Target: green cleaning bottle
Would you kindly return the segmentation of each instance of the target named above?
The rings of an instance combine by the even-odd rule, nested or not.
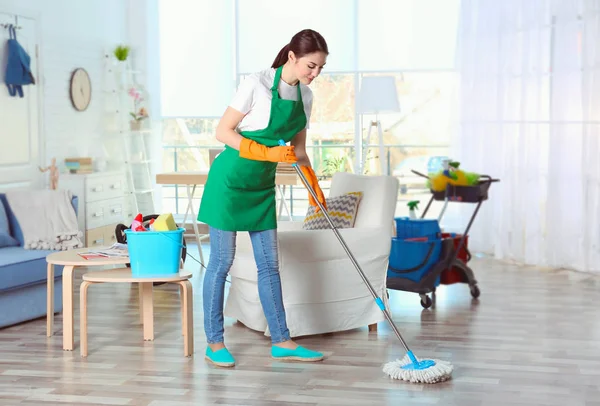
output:
[[[417,219],[418,218],[416,212],[416,211],[418,208],[419,201],[415,201],[410,201],[406,204],[409,208],[409,218],[413,220]]]

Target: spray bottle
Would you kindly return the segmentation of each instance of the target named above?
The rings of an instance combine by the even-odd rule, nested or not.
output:
[[[450,159],[444,159],[442,162],[443,174],[448,178],[456,180],[456,175],[454,172],[458,166],[456,164],[458,163],[448,160]]]
[[[419,202],[419,201],[414,200],[416,201],[410,201],[406,204],[409,208],[409,218],[412,220],[414,220],[418,218],[416,212]]]

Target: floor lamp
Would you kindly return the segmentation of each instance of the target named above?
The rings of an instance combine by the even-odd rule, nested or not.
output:
[[[365,173],[364,172],[368,147],[365,146],[370,144],[372,128],[377,128],[379,150],[381,169],[381,174],[387,175],[387,160],[384,150],[383,132],[379,116],[380,114],[385,113],[399,112],[400,110],[394,76],[363,76],[361,83],[358,109],[360,114],[375,114],[375,121],[370,121],[366,142],[363,142],[363,150],[361,166],[361,173]]]

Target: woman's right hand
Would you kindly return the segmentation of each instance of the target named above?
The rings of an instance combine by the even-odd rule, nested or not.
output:
[[[246,138],[243,138],[240,144],[239,152],[241,157],[254,160],[276,162],[295,163],[297,162],[297,158],[294,152],[294,146],[282,146],[268,147]]]

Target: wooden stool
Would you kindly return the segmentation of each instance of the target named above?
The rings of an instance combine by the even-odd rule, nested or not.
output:
[[[184,356],[192,356],[194,351],[193,326],[193,295],[192,286],[189,280],[193,273],[181,269],[178,274],[142,278],[132,276],[131,268],[120,268],[116,269],[109,269],[101,271],[89,272],[83,275],[83,280],[80,286],[80,344],[82,357],[87,357],[87,294],[89,285],[100,283],[129,283],[136,282],[140,284],[140,308],[143,325],[143,336],[145,341],[154,341],[153,312],[153,282],[177,283],[180,287],[182,314],[182,334],[184,338]]]
[[[89,251],[91,248],[83,248],[79,249],[54,252],[46,257],[47,265],[47,337],[53,336],[54,314],[54,266],[64,265],[62,276],[62,293],[63,315],[62,319],[63,341],[63,350],[72,351],[74,347],[74,272],[87,268],[96,267],[101,269],[108,266],[119,265],[125,265],[131,261],[128,257],[97,258],[87,260],[78,255],[79,253]]]

